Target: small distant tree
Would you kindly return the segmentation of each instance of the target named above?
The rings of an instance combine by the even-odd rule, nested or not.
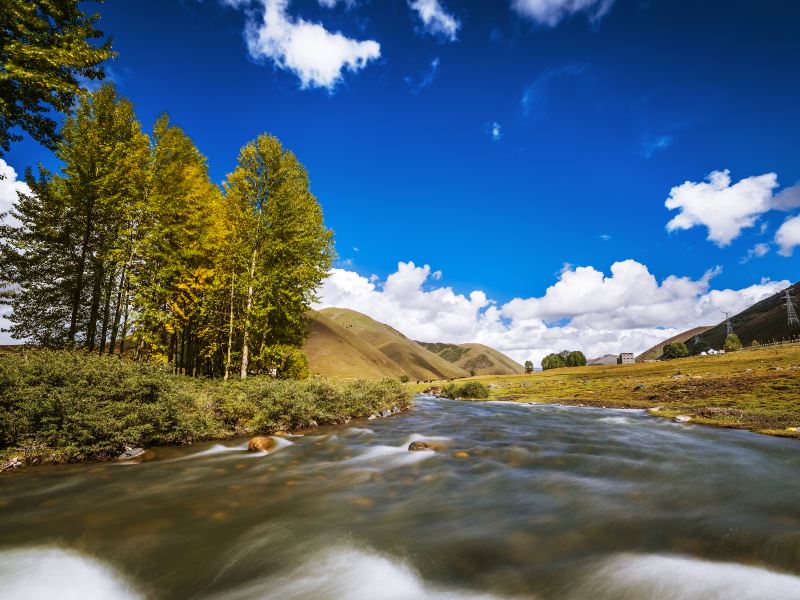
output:
[[[671,342],[673,343],[666,344],[663,349],[663,358],[668,360],[687,357],[689,354],[687,347],[683,342]]]
[[[399,378],[400,382],[403,383],[407,383],[410,379],[408,375],[406,374],[402,374]]]
[[[531,374],[534,370],[534,366],[532,361],[528,360],[526,360],[524,364],[525,372],[527,374]]]
[[[470,369],[469,373],[471,377],[474,377],[476,375],[476,371],[473,367],[473,369]]]
[[[750,344],[750,347],[758,347],[761,345],[759,341],[757,340],[752,340]]]
[[[724,344],[724,348],[725,352],[734,352],[742,349],[743,345],[739,337],[736,334],[732,333],[726,337]]]
[[[566,366],[571,367],[585,366],[587,362],[585,355],[580,351],[573,351],[569,352],[566,358]]]
[[[541,364],[543,370],[546,370],[564,367],[566,366],[566,362],[563,357],[559,354],[551,353],[543,358]]]

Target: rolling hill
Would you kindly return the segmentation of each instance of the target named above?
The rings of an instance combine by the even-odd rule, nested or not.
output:
[[[663,353],[663,347],[669,343],[678,342],[687,342],[711,329],[714,326],[701,326],[683,332],[659,343],[640,354],[634,360],[640,363],[649,360],[655,360],[661,357]]]
[[[359,371],[359,365],[368,366],[372,372],[376,370],[391,376],[408,375],[412,380],[435,380],[465,377],[468,373],[387,325],[378,322],[364,314],[347,309],[328,308],[317,312],[315,319],[313,312],[309,327],[312,333],[304,346],[313,372],[335,377],[368,377],[367,371]],[[365,346],[371,348],[374,352],[366,351]],[[346,356],[347,352],[354,353],[354,356]]]
[[[800,326],[796,325],[790,328],[788,324],[787,311],[785,305],[781,300],[785,292],[782,291],[753,305],[732,318],[733,329],[745,346],[749,346],[754,340],[763,343],[782,340],[800,336]],[[719,349],[723,347],[726,334],[726,325],[724,320],[700,335],[700,341],[715,349]],[[797,299],[800,298],[800,283],[795,283],[789,287],[789,292],[795,295],[795,308],[799,310]]]
[[[524,367],[498,351],[485,345],[474,343],[455,344],[419,342],[417,343],[455,365],[467,373],[474,371],[476,375],[507,375],[524,373]]]

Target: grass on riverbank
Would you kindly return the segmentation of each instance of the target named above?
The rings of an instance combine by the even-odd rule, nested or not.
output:
[[[745,429],[768,434],[800,438],[800,432],[790,429],[800,427],[800,346],[792,345],[748,350],[724,355],[688,358],[670,361],[628,365],[598,366],[558,369],[528,375],[510,376],[483,376],[470,379],[482,382],[490,388],[490,399],[625,408],[660,408],[652,414],[670,417],[689,414],[696,423]],[[421,391],[431,384],[414,386],[415,391]]]
[[[284,381],[261,377],[226,382],[176,376],[155,366],[76,352],[39,350],[0,353],[0,465],[13,456],[21,457],[25,463],[103,460],[118,456],[125,446],[137,447],[170,444],[185,444],[195,441],[291,430],[310,426],[339,423],[397,407],[407,409],[412,401],[408,388],[393,379],[355,381],[336,383],[320,378],[298,381]]]

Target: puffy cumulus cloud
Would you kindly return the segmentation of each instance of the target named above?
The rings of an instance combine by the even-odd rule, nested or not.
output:
[[[593,21],[597,21],[605,15],[613,4],[615,0],[512,0],[511,5],[513,10],[519,14],[545,26],[554,27],[565,18],[578,13],[585,13]]]
[[[775,237],[775,243],[779,246],[778,253],[783,256],[791,256],[795,247],[800,246],[800,215],[786,219],[777,231]]]
[[[760,215],[774,208],[773,191],[778,185],[776,173],[772,173],[744,178],[735,184],[731,184],[730,172],[726,170],[710,172],[705,182],[687,181],[681,185],[673,187],[665,204],[668,209],[680,212],[667,223],[668,231],[704,226],[708,229],[707,239],[722,247],[729,245],[746,228],[754,226]]]
[[[439,0],[409,0],[409,6],[415,11],[422,22],[423,27],[426,32],[433,35],[449,41],[455,41],[457,37],[457,33],[460,27],[460,22],[452,15],[447,12],[442,5]]]
[[[320,24],[310,22],[298,17],[288,15],[289,0],[255,0],[263,9],[260,19],[257,12],[248,9],[245,36],[249,53],[253,59],[270,61],[279,68],[290,71],[299,78],[302,88],[318,87],[333,90],[341,80],[344,71],[356,72],[362,69],[371,61],[378,59],[381,55],[380,44],[372,40],[361,41],[349,38],[338,32],[332,33]],[[238,8],[249,4],[248,0],[224,0],[228,4]],[[323,0],[325,6],[334,3]]]
[[[660,341],[694,326],[719,322],[722,311],[738,312],[787,286],[788,282],[764,281],[739,290],[711,290],[711,281],[720,269],[713,269],[697,280],[672,275],[659,282],[644,265],[631,259],[612,264],[610,277],[593,267],[565,267],[557,281],[540,297],[514,299],[500,307],[479,289],[463,295],[449,287],[433,285],[432,281],[441,276],[427,265],[417,266],[411,262],[398,264],[398,269],[382,283],[374,276],[367,278],[346,269],[333,269],[321,290],[319,308],[334,306],[358,310],[397,329],[412,338],[423,341],[478,342],[494,347],[521,362],[528,359],[538,362],[546,354],[564,349],[580,349],[589,357],[625,351],[640,352]]]
[[[708,230],[707,239],[722,247],[729,245],[743,230],[754,226],[762,215],[773,210],[788,212],[800,206],[800,184],[785,188],[778,193],[774,193],[778,185],[777,175],[773,173],[748,177],[733,184],[728,170],[711,172],[703,182],[687,182],[673,188],[665,204],[668,209],[680,212],[667,223],[667,230],[690,229],[696,226],[705,226]],[[748,253],[747,259],[765,255],[764,244],[758,244],[753,253]],[[766,230],[767,224],[762,222],[761,233]]]
[[[19,223],[14,217],[8,214],[17,200],[19,192],[30,194],[31,190],[25,182],[18,179],[18,175],[14,168],[0,158],[0,223],[7,225],[18,225]]]

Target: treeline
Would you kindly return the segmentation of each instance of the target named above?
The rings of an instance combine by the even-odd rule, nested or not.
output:
[[[112,85],[104,85],[94,92],[80,92],[75,110],[67,116],[54,149],[63,166],[59,172],[29,168],[24,176],[32,193],[21,194],[11,214],[20,224],[0,226],[0,284],[4,285],[3,300],[12,306],[10,334],[47,347],[81,348],[98,354],[127,353],[171,366],[176,373],[225,377],[304,366],[294,351],[302,342],[305,326],[304,315],[332,262],[332,232],[324,226],[322,210],[309,189],[309,180],[303,165],[273,137],[265,134],[241,148],[236,167],[220,189],[209,177],[206,160],[185,133],[163,116],[156,121],[151,136],[144,132],[129,101],[119,96]]]
[[[572,351],[564,350],[559,353],[551,353],[543,358],[541,363],[543,371],[556,368],[569,367],[585,366],[587,362],[585,355],[580,351]]]

